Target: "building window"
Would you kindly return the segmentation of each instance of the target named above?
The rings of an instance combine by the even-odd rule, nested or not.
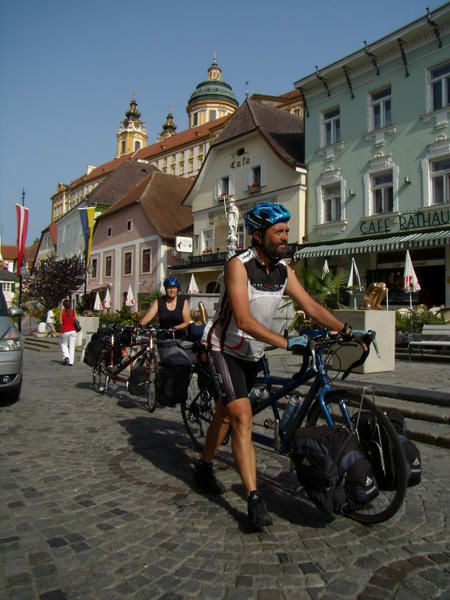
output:
[[[450,157],[446,157],[438,160],[432,161],[430,170],[431,176],[432,191],[431,198],[431,204],[445,204],[450,203]]]
[[[142,274],[149,273],[151,272],[151,249],[149,248],[145,248],[142,250],[141,271]]]
[[[91,261],[91,278],[96,280],[97,276],[98,262],[97,258],[93,258]]]
[[[340,108],[338,107],[331,110],[327,111],[322,114],[323,132],[323,145],[329,145],[341,142],[340,114]]]
[[[213,120],[215,120],[217,118],[217,114],[216,110],[210,110],[209,113],[209,117],[210,121]]]
[[[139,141],[135,141],[134,146],[134,150],[136,151],[140,149],[141,147],[141,143]]]
[[[197,112],[193,114],[192,119],[192,126],[194,127],[198,125],[198,114]]]
[[[112,275],[112,257],[113,256],[109,255],[105,257],[105,277],[111,277]]]
[[[430,80],[432,104],[432,110],[438,110],[450,104],[450,63],[435,68],[430,71]]]
[[[133,227],[133,224],[131,219],[130,219],[128,220],[127,221],[127,231],[132,231]]]
[[[219,197],[225,195],[229,195],[230,191],[230,181],[228,176],[223,177],[219,178]]]
[[[237,249],[242,249],[244,248],[245,240],[245,230],[243,222],[238,224],[237,235]]]
[[[341,187],[339,183],[334,185],[322,187],[323,215],[323,223],[341,222]]]
[[[252,167],[251,170],[251,179],[252,179],[251,183],[256,186],[260,186],[261,184],[261,167],[259,164],[258,166]]]
[[[379,214],[393,212],[393,181],[392,172],[387,172],[385,173],[372,175],[372,201],[373,203],[372,208],[373,214]]]
[[[213,229],[204,229],[206,230],[202,230],[201,238],[202,242],[202,246],[201,249],[203,253],[212,253],[213,249]]]
[[[112,226],[108,226],[107,229],[107,236],[108,238],[112,237]]]
[[[392,124],[391,111],[391,88],[389,87],[382,90],[375,92],[370,95],[371,111],[371,120],[372,118],[371,127],[373,129],[378,129],[390,126]]]
[[[132,273],[132,252],[128,251],[124,253],[124,275],[131,275]]]
[[[125,153],[126,145],[125,140],[122,140],[121,143],[121,154],[124,154]]]

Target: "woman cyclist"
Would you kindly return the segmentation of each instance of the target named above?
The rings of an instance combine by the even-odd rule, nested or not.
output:
[[[178,295],[181,287],[180,281],[175,276],[169,276],[163,282],[166,294],[154,300],[146,314],[140,321],[140,325],[144,326],[150,322],[157,316],[159,317],[159,326],[163,329],[175,329],[175,336],[178,338],[185,338],[186,330],[190,322],[190,311],[188,301]]]

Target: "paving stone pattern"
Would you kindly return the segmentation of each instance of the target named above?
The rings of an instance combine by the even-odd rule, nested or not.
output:
[[[223,497],[209,498],[196,492],[191,485],[191,465],[196,456],[184,431],[179,409],[159,409],[151,415],[117,388],[102,396],[92,391],[90,370],[83,365],[62,367],[57,353],[27,351],[24,390],[19,403],[0,407],[0,598],[7,600],[181,600],[193,598],[229,600],[279,600],[356,598],[363,600],[450,599],[450,556],[448,522],[450,499],[448,480],[449,450],[421,444],[424,466],[423,484],[409,490],[406,503],[399,513],[386,524],[367,527],[345,518],[326,518],[303,498],[291,494],[293,485],[286,458],[258,448],[258,475],[275,523],[263,533],[250,533],[246,519],[246,501],[227,446],[222,449],[216,466],[227,490]]]

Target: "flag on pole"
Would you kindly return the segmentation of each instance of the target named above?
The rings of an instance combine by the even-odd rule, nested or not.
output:
[[[17,274],[20,275],[24,253],[25,248],[27,231],[28,225],[28,208],[20,204],[16,203],[17,223],[17,247],[18,251],[17,260]]]
[[[103,303],[103,307],[106,309],[111,309],[111,298],[109,288],[106,289],[105,297]]]
[[[95,207],[84,207],[78,209],[79,211],[82,227],[83,234],[85,245],[85,253],[86,267],[89,263],[91,251],[94,228],[95,214]]]
[[[97,291],[95,299],[94,308],[95,311],[99,311],[102,310],[103,306],[100,297],[99,292]]]
[[[131,307],[135,305],[135,299],[132,291],[131,284],[130,284],[128,288],[127,294],[126,305],[127,306]]]

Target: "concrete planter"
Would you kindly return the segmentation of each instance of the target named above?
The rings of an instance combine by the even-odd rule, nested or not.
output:
[[[79,347],[83,346],[83,343],[87,343],[90,339],[93,333],[96,332],[99,327],[99,317],[95,316],[81,316],[77,316],[81,326],[81,331],[77,333],[76,342],[76,346]]]

